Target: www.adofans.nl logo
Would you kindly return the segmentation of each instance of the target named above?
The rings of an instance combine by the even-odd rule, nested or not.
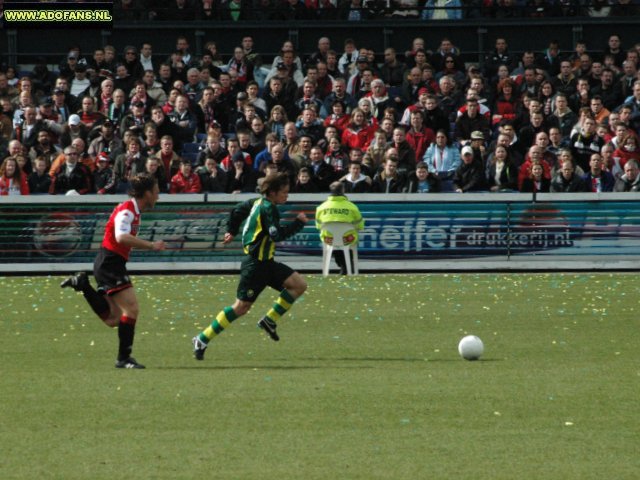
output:
[[[26,4],[5,4],[3,12],[5,23],[12,26],[17,25],[26,25],[44,23],[64,23],[68,24],[79,23],[94,23],[103,24],[112,22],[112,15],[109,9],[103,9],[99,8],[91,9],[65,9],[59,8],[59,4],[50,4],[45,3],[39,4],[37,8],[31,8]]]

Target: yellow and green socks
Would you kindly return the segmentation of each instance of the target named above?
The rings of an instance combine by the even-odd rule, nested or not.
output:
[[[291,307],[295,300],[287,290],[283,289],[280,293],[280,295],[275,302],[273,306],[267,313],[265,317],[274,322],[277,322]]]
[[[222,311],[221,310],[212,322],[204,331],[199,334],[199,338],[203,343],[208,344],[213,337],[219,334],[231,324],[237,317],[237,315],[232,307],[225,307]]]
[[[205,344],[208,344],[212,338],[221,333],[238,317],[232,307],[226,307],[217,314],[216,318],[212,321],[211,325],[204,329],[198,336],[199,340]],[[283,289],[272,307],[264,316],[273,322],[277,322],[291,307],[295,300],[287,290]]]

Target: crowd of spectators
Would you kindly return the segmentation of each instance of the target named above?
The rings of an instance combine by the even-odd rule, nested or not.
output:
[[[211,0],[169,0],[163,1],[127,0],[114,0],[114,20],[119,21],[218,21],[232,22],[253,21],[297,21],[324,20],[363,21],[380,19],[453,20],[479,18],[535,18],[587,16],[597,18],[612,16],[625,16],[638,14],[636,0],[303,0],[229,0],[218,2]]]
[[[193,55],[187,37],[177,36],[175,51],[167,58],[157,58],[150,43],[125,47],[120,56],[110,45],[87,54],[73,46],[54,71],[40,61],[29,74],[18,76],[14,67],[0,73],[0,195],[126,193],[130,176],[146,170],[157,177],[162,193],[254,193],[262,178],[272,170],[289,174],[292,192],[327,192],[332,181],[343,181],[347,192],[405,193],[534,191],[573,192],[640,191],[640,76],[638,72],[640,44],[626,45],[614,33],[600,49],[579,41],[564,54],[555,40],[542,52],[511,53],[507,38],[498,38],[482,65],[465,65],[452,39],[444,38],[432,49],[418,37],[399,54],[393,47],[379,53],[348,38],[336,51],[329,37],[318,38],[316,49],[299,55],[288,40],[272,62],[256,50],[253,37],[244,35],[230,58],[222,58],[213,41],[207,42],[204,55]]]

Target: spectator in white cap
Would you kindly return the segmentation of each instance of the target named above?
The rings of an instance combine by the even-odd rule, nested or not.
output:
[[[70,146],[74,139],[81,138],[87,143],[88,129],[81,121],[80,117],[76,114],[70,115],[66,125],[62,127],[62,132],[60,136],[60,143],[63,148]]]
[[[461,193],[472,191],[477,191],[486,190],[485,174],[485,170],[481,157],[477,156],[471,146],[464,146],[461,151],[461,155],[462,161],[461,165],[457,168],[453,178],[453,185],[456,193]]]
[[[73,127],[77,127],[80,125],[81,121],[80,117],[76,114],[72,114],[69,118],[68,122],[69,126]]]
[[[71,114],[65,124],[57,123],[47,120],[46,123],[49,130],[59,137],[59,145],[64,148],[70,145],[74,139],[81,138],[87,145],[87,139],[89,130],[82,122],[78,114]]]

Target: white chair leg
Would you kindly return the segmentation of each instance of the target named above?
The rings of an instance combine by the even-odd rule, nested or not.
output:
[[[351,248],[352,255],[353,259],[353,266],[354,274],[357,275],[359,274],[358,258],[358,254],[357,245]]]
[[[353,274],[352,270],[351,261],[350,248],[348,247],[343,247],[342,250],[344,257],[346,265],[347,275],[349,276]]]
[[[332,256],[333,247],[325,244],[323,244],[323,276],[328,276],[331,262]]]

